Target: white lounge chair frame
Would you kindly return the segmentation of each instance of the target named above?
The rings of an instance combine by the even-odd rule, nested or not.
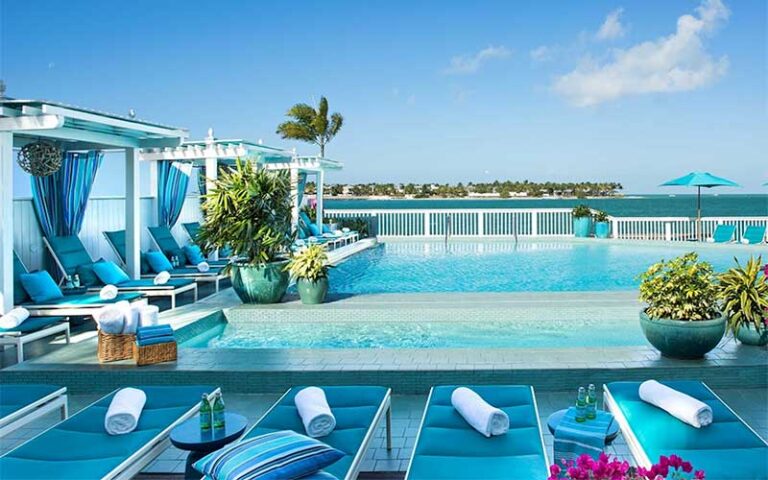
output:
[[[46,327],[36,331],[26,333],[10,331],[8,332],[0,332],[0,345],[4,346],[16,346],[17,362],[20,363],[24,361],[24,354],[23,349],[25,344],[50,336],[54,336],[64,332],[66,343],[70,344],[70,325],[66,320],[57,324]]]
[[[67,389],[63,387],[51,393],[0,419],[0,438],[33,421],[55,410],[60,410],[61,420],[65,420],[68,416],[68,404]]]

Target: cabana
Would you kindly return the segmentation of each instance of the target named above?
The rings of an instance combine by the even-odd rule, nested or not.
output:
[[[18,100],[0,96],[0,192],[0,225],[4,226],[0,231],[0,312],[8,312],[13,306],[14,292],[13,269],[14,214],[13,209],[13,182],[14,148],[21,148],[28,144],[43,141],[55,143],[62,151],[71,152],[106,151],[124,150],[126,201],[125,212],[127,271],[130,277],[138,280],[140,273],[140,217],[139,150],[150,148],[169,148],[179,146],[188,135],[186,130],[107,113],[41,100]]]

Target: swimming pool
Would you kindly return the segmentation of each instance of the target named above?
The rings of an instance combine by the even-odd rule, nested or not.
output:
[[[761,253],[758,248],[741,245],[653,244],[633,244],[608,240],[568,241],[528,241],[516,243],[512,241],[461,241],[452,240],[447,245],[443,242],[405,241],[388,242],[353,256],[330,271],[331,292],[339,294],[434,292],[602,291],[632,290],[638,287],[636,277],[651,265],[663,258],[669,259],[690,251],[697,251],[702,259],[711,262],[719,272],[733,265],[735,256],[743,261],[751,254]]]

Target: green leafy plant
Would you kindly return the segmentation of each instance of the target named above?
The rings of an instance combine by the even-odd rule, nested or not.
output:
[[[609,221],[609,217],[607,213],[607,212],[599,210],[594,213],[593,217],[595,222],[607,222]]]
[[[717,318],[719,313],[717,307],[718,290],[712,265],[707,262],[699,261],[697,253],[691,252],[668,261],[662,261],[653,265],[645,272],[639,276],[640,282],[640,298],[649,305],[645,311],[651,319],[667,319],[697,321]]]
[[[722,310],[728,317],[728,328],[735,333],[743,326],[761,331],[766,327],[764,323],[764,316],[768,306],[768,281],[766,276],[760,274],[762,262],[762,257],[755,258],[751,257],[743,267],[735,258],[736,265],[718,277],[719,283],[719,296],[722,306]]]
[[[572,210],[572,214],[573,218],[583,218],[592,216],[592,211],[587,205],[581,204],[575,206]]]
[[[286,268],[294,278],[307,280],[311,282],[315,282],[321,278],[326,278],[329,267],[327,264],[327,254],[325,249],[319,245],[311,245],[296,253],[292,256]]]
[[[212,190],[205,195],[205,200],[202,205],[205,221],[201,226],[197,240],[205,252],[227,247],[231,248],[234,255],[242,259],[242,263],[257,265],[273,262],[284,256],[294,239],[295,234],[291,234],[291,213],[290,180],[288,171],[272,171],[256,168],[252,162],[237,159],[235,167],[221,173]]]
[[[320,156],[325,156],[325,145],[332,140],[341,129],[344,119],[340,113],[334,113],[328,118],[328,102],[325,97],[321,97],[317,109],[303,103],[296,104],[287,112],[287,116],[294,119],[281,123],[277,128],[276,133],[280,134],[284,139],[292,139],[317,144],[320,148]]]
[[[369,223],[364,217],[345,217],[343,218],[328,219],[330,223],[336,223],[341,228],[348,228],[353,231],[357,231],[360,238],[367,238],[369,235]]]

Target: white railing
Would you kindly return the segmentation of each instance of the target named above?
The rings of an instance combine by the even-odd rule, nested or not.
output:
[[[696,219],[685,217],[610,217],[612,238],[637,240],[687,241],[696,238],[697,233]],[[748,226],[764,226],[768,229],[768,217],[754,216],[750,217],[702,217],[701,222],[701,238],[705,239],[711,237],[718,225],[732,225],[736,226],[735,240],[740,241],[744,232]]]

